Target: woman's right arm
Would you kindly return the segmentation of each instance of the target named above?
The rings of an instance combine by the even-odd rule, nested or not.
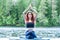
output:
[[[26,22],[26,14],[25,16],[25,19],[24,20],[26,25],[27,20]]]
[[[25,23],[26,25],[26,21],[25,19]]]

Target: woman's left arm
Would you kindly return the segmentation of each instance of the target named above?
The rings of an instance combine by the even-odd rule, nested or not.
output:
[[[36,14],[34,14],[34,23],[36,26]]]
[[[36,20],[34,20],[34,24],[36,25]]]

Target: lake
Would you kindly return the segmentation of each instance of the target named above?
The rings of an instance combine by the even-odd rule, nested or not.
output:
[[[14,39],[13,40],[17,39],[20,40],[18,39],[23,40],[29,40],[25,38],[25,33],[27,29],[26,28],[22,28],[18,27],[20,28],[16,27],[15,28],[13,27],[14,28],[10,27],[1,27],[0,30],[0,38],[9,38],[10,40]],[[39,39],[44,40],[49,40],[51,38],[60,38],[60,28],[35,28],[32,30],[34,30],[37,36],[37,37],[38,38],[33,40],[38,40],[36,39],[41,40]]]

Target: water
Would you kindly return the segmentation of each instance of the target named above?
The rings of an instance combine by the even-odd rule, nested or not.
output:
[[[9,38],[11,40],[16,40],[14,39],[19,40],[19,39],[22,40],[29,40],[25,38],[25,33],[27,29],[25,28],[17,28],[19,27],[15,28],[6,28],[8,27],[4,28],[5,27],[1,28],[0,29],[0,38]],[[34,30],[38,38],[33,40],[38,40],[36,39],[41,40],[39,39],[44,40],[49,40],[51,38],[60,38],[60,28],[34,28]]]

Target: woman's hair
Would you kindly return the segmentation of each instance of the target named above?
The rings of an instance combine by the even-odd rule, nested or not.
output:
[[[34,21],[34,16],[32,12],[29,12],[28,12],[26,16],[26,21],[29,21],[29,16],[28,18],[29,13],[31,13],[32,17],[31,16],[31,21]]]

